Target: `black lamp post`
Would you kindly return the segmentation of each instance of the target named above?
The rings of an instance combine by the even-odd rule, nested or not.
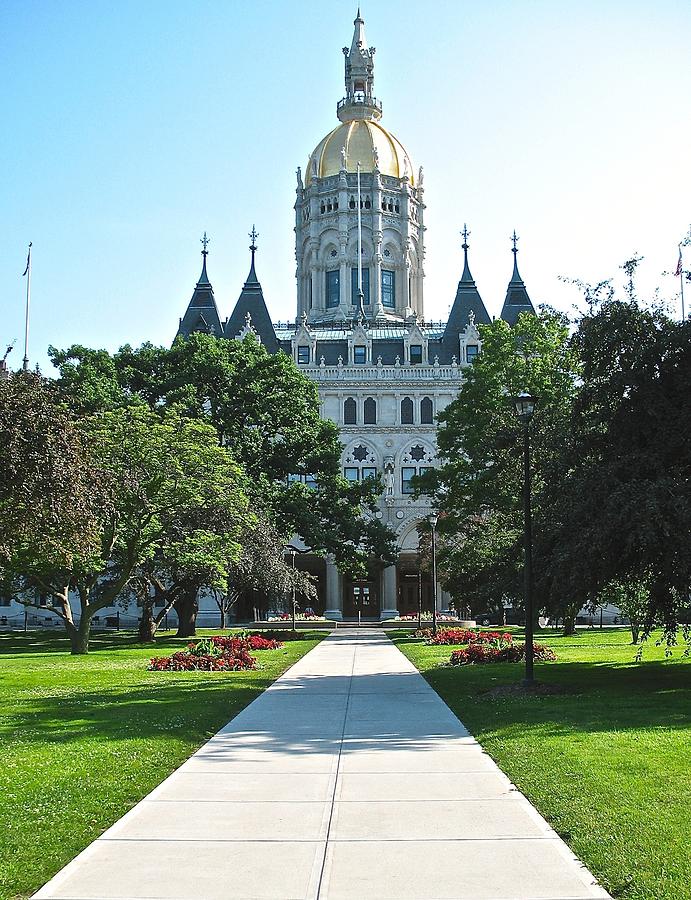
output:
[[[295,584],[295,559],[296,549],[291,546],[290,549],[292,564],[293,575],[292,582],[292,629],[294,633],[296,630],[296,607]]]
[[[432,569],[432,586],[433,608],[432,614],[433,628],[433,634],[437,635],[437,583],[436,560],[436,528],[438,520],[438,515],[434,513],[429,516],[429,520],[431,528]]]
[[[517,416],[522,424],[524,432],[524,486],[524,595],[526,622],[525,631],[525,673],[524,684],[531,687],[534,682],[534,651],[532,579],[532,534],[531,511],[531,485],[529,428],[536,404],[536,398],[524,392],[513,398]]]

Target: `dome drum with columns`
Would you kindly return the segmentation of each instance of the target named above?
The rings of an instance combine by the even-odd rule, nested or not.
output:
[[[401,142],[381,125],[382,104],[373,97],[374,71],[374,49],[367,46],[363,21],[358,10],[351,47],[344,48],[346,96],[338,103],[337,112],[340,124],[321,140],[309,158],[304,180],[298,169],[295,230],[299,314],[305,313],[310,324],[344,322],[361,310],[367,320],[403,321],[415,312],[421,317],[423,309],[424,210],[422,180]]]
[[[297,561],[317,577],[320,600],[316,610],[334,619],[354,617],[392,618],[399,613],[416,613],[420,589],[422,606],[429,610],[434,592],[428,574],[419,575],[417,526],[431,513],[429,499],[413,496],[411,478],[439,462],[436,456],[436,421],[440,412],[456,397],[466,369],[483,347],[478,327],[491,321],[468,266],[469,232],[463,227],[462,272],[447,321],[439,323],[425,321],[423,300],[425,211],[422,170],[415,171],[404,145],[381,125],[382,105],[374,96],[374,49],[367,46],[363,21],[358,10],[351,46],[344,48],[346,96],[337,105],[339,124],[316,145],[303,176],[298,168],[295,213],[297,313],[293,323],[272,322],[255,268],[257,233],[251,230],[251,269],[230,317],[222,323],[207,274],[207,240],[204,236],[202,273],[177,334],[205,331],[234,340],[252,332],[270,352],[286,352],[319,387],[321,414],[337,423],[341,431],[343,477],[354,481],[380,474],[384,487],[376,515],[395,534],[399,549],[398,562],[379,573],[374,566],[366,585],[341,576],[332,560],[304,555]],[[500,316],[512,326],[521,312],[535,312],[517,267],[517,235],[512,236],[513,270]],[[438,608],[445,609],[450,598],[438,589]]]

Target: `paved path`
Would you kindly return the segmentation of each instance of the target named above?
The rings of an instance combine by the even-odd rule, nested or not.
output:
[[[209,900],[276,898],[383,900],[466,898],[473,900],[580,900],[609,897],[522,795],[512,785],[423,678],[381,631],[338,630],[303,658],[157,788],[40,890],[35,898]]]

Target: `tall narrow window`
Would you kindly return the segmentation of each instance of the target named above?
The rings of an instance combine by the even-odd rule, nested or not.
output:
[[[411,483],[412,478],[416,475],[416,467],[402,467],[401,473],[402,481],[402,494],[410,494],[415,493]]]
[[[420,404],[420,420],[421,424],[433,424],[433,404],[431,398],[427,397],[423,397]]]
[[[363,267],[362,272],[362,280],[363,302],[366,305],[370,304],[370,294],[369,269]],[[351,269],[351,302],[355,307],[358,303],[358,270],[356,266]]]
[[[376,424],[376,400],[369,396],[364,403],[364,424]]]
[[[326,271],[326,308],[333,308],[338,307],[340,303],[340,274],[339,270]]]
[[[471,344],[466,346],[466,358],[468,363],[471,364],[477,356],[478,352],[478,345]]]
[[[343,412],[343,416],[344,424],[349,425],[354,425],[357,421],[357,410],[355,398],[348,398],[344,401]]]
[[[413,424],[413,416],[414,412],[412,399],[410,397],[406,397],[401,400],[401,424]]]
[[[357,345],[353,347],[353,360],[354,364],[359,365],[364,365],[366,362],[366,347],[362,345]]]
[[[395,308],[395,270],[382,269],[381,274],[381,290],[382,306],[389,308]]]
[[[359,467],[344,467],[344,477],[347,481],[351,482],[355,482],[359,481]]]
[[[297,349],[297,361],[299,365],[309,365],[310,361],[310,347],[305,345],[299,345]]]

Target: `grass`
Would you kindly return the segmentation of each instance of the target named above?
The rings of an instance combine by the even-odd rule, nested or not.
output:
[[[187,644],[186,640],[160,636],[153,648],[137,644],[135,635],[120,634],[94,635],[88,656],[72,657],[63,633],[0,634],[0,742],[3,750],[0,771],[0,893],[2,900],[27,897],[160,782],[204,742],[325,635],[306,631],[304,640],[286,643],[282,650],[257,652],[262,670],[233,673],[184,672],[147,672],[146,667],[150,655],[165,655]]]
[[[628,630],[579,631],[573,638],[545,631],[536,636],[536,642],[547,644],[557,652],[558,662],[536,664],[536,679],[562,686],[567,692],[548,696],[489,699],[482,694],[495,686],[517,682],[523,673],[520,665],[503,664],[457,667],[444,666],[453,647],[431,647],[401,631],[389,634],[517,786],[529,798],[613,896],[629,900],[690,900],[691,896],[691,662],[678,648],[670,660],[651,640],[645,648],[642,662],[636,664]]]

